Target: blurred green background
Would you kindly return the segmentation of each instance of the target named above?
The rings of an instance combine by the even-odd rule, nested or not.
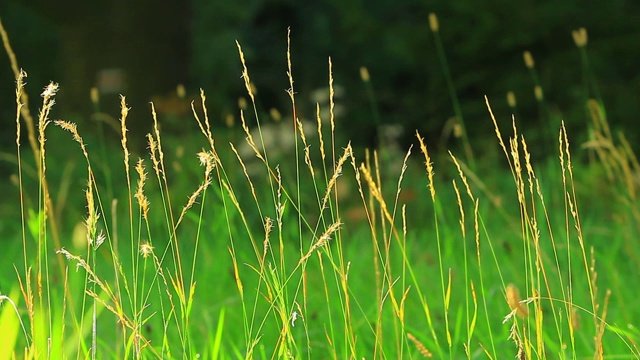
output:
[[[342,134],[360,146],[373,146],[377,140],[371,103],[360,77],[359,68],[366,65],[371,75],[380,122],[404,125],[404,143],[413,142],[415,129],[445,147],[453,145],[444,130],[454,113],[428,20],[429,12],[438,14],[442,42],[470,137],[481,156],[483,139],[494,134],[482,96],[487,95],[500,119],[508,125],[512,111],[507,105],[506,92],[513,91],[517,99],[517,121],[532,140],[543,128],[540,118],[565,119],[575,142],[584,140],[589,120],[584,102],[594,88],[585,87],[584,69],[570,32],[584,26],[589,34],[588,51],[590,68],[614,129],[632,132],[628,136],[633,144],[638,137],[632,133],[640,108],[640,1],[535,1],[355,0],[295,1],[289,0],[187,1],[113,0],[83,1],[3,0],[0,11],[20,64],[29,74],[27,90],[32,96],[32,112],[38,108],[37,95],[50,80],[61,84],[54,117],[78,122],[83,133],[89,129],[93,108],[89,96],[90,87],[99,86],[103,91],[100,110],[117,118],[119,113],[118,93],[125,94],[132,109],[130,127],[141,134],[150,130],[149,100],[154,100],[165,118],[168,129],[182,136],[184,121],[171,128],[172,115],[184,115],[185,108],[173,95],[178,84],[184,84],[190,97],[197,97],[199,87],[206,91],[212,120],[221,126],[228,115],[238,116],[238,97],[246,96],[235,39],[243,45],[251,77],[257,88],[259,109],[267,113],[273,107],[285,115],[290,113],[286,67],[286,28],[291,27],[293,69],[301,116],[314,118],[314,101],[309,94],[328,85],[328,57],[332,57],[335,83],[344,90],[340,100],[346,110],[341,119]],[[6,55],[0,56],[0,119],[3,129],[15,129],[14,79]],[[535,101],[532,79],[521,58],[524,50],[532,51],[547,104],[544,109]],[[1,131],[2,150],[12,152],[14,131]]]

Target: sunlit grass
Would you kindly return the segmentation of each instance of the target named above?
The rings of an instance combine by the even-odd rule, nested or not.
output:
[[[453,152],[435,158],[421,134],[416,132],[416,148],[406,149],[400,168],[392,170],[376,150],[359,159],[349,142],[337,135],[331,59],[328,63],[329,118],[323,118],[318,103],[315,121],[302,121],[297,110],[291,49],[286,53],[291,109],[282,120],[294,142],[277,157],[269,147],[267,123],[262,120],[240,43],[238,48],[249,104],[238,112],[244,139],[239,141],[210,122],[204,90],[191,112],[202,136],[184,145],[185,158],[169,145],[177,141],[164,135],[152,103],[153,132],[145,136],[149,151],[136,160],[129,149],[130,134],[127,130],[128,109],[125,96],[121,97],[120,144],[104,145],[121,156],[116,165],[96,162],[76,123],[49,119],[58,86],[52,82],[45,89],[38,119],[31,118],[23,86],[26,73],[20,71],[3,30],[3,39],[17,79],[16,97],[17,181],[20,197],[16,205],[21,227],[22,260],[15,260],[16,273],[10,289],[1,289],[2,358],[239,358],[346,359],[375,358],[518,358],[522,359],[625,358],[639,357],[635,292],[624,285],[638,278],[617,266],[621,261],[638,270],[640,253],[632,243],[640,218],[636,203],[638,163],[624,136],[612,136],[601,103],[590,99],[594,138],[585,146],[596,153],[622,208],[616,253],[608,252],[599,239],[589,238],[583,219],[575,165],[565,124],[551,130],[559,155],[548,168],[531,162],[531,151],[513,119],[507,137],[486,101],[507,172],[495,172],[511,179],[491,179],[489,186],[473,172],[484,163],[469,164],[474,156],[465,137],[464,161]],[[48,165],[74,160],[86,164],[81,186],[69,190],[84,194],[84,210],[63,211],[65,221],[56,216],[48,173],[57,170]],[[36,162],[38,190],[34,196],[24,185],[22,127],[24,122]],[[70,135],[68,144],[45,142],[58,127]],[[69,150],[66,159],[54,159],[47,149],[62,146]],[[250,148],[249,156],[237,150],[242,146]],[[369,88],[371,102],[375,101],[373,86]],[[438,168],[452,177],[437,176]],[[82,225],[65,229],[67,222]]]

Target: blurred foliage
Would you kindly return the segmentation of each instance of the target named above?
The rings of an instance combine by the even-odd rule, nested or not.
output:
[[[5,0],[0,7],[0,15],[5,23],[20,66],[29,73],[27,90],[31,96],[31,111],[36,113],[40,100],[38,96],[50,80],[60,84],[60,91],[57,97],[58,105],[54,109],[53,117],[77,122],[81,129],[96,129],[96,124],[91,115],[96,111],[90,100],[90,89],[98,84],[98,74],[104,69],[124,73],[119,91],[125,95],[132,110],[129,126],[141,137],[150,129],[151,119],[148,104],[153,95],[166,93],[186,81],[188,50],[189,46],[188,5],[180,1],[157,2],[149,0],[139,0],[132,2],[124,0],[101,0],[89,2],[78,0],[63,0],[56,2],[41,0],[26,2],[19,0]],[[15,85],[4,50],[0,62],[2,72],[0,100],[3,108],[7,105],[15,113]],[[120,114],[118,93],[102,94],[100,111],[108,114],[117,119]],[[13,123],[13,114],[10,119],[2,117],[1,124]],[[115,139],[120,135],[113,132]]]
[[[295,85],[300,95],[327,83],[327,57],[332,57],[336,82],[346,88],[349,116],[343,120],[348,136],[360,142],[370,142],[372,115],[359,73],[361,65],[369,68],[382,121],[404,123],[409,139],[416,128],[438,140],[444,125],[454,114],[427,20],[429,12],[437,13],[440,20],[440,33],[470,134],[477,140],[492,132],[483,96],[488,95],[500,119],[508,121],[510,113],[505,96],[508,91],[514,91],[518,104],[518,120],[527,132],[541,132],[540,117],[551,116],[556,122],[564,118],[575,135],[584,134],[588,116],[584,105],[585,89],[580,55],[571,37],[571,31],[584,26],[589,32],[588,59],[612,122],[621,128],[631,128],[639,107],[636,97],[640,89],[640,77],[634,67],[639,55],[628,51],[630,45],[640,42],[640,3],[629,1],[594,2],[590,1],[515,1],[498,0],[490,2],[405,0],[400,4],[394,1],[329,0],[324,2],[264,1],[211,2],[194,0],[192,76],[231,111],[235,104],[229,96],[243,93],[238,76],[240,69],[233,39],[238,39],[246,52],[250,75],[257,87],[261,106],[287,109],[285,41],[287,27],[291,26]],[[550,115],[538,107],[534,95],[532,80],[523,62],[522,54],[526,50],[532,51]]]
[[[56,71],[55,62],[50,60],[57,58],[58,52],[59,40],[51,21],[44,16],[19,2],[9,0],[0,3],[0,16],[7,31],[14,35],[11,40],[14,52],[18,54],[27,54],[31,56],[23,56],[20,61],[23,68],[28,72],[29,76],[26,89],[37,101],[37,97]],[[15,97],[15,80],[6,54],[3,46],[0,58],[0,125],[3,129],[0,133],[0,151],[13,151],[15,147],[15,118],[16,114]],[[0,172],[1,174],[5,164],[0,163]],[[40,53],[40,56],[36,56],[36,52]]]
[[[84,3],[74,0],[63,1],[67,6],[53,6],[44,0],[28,6],[17,0],[9,0],[0,5],[0,15],[6,23],[21,64],[30,74],[28,89],[33,97],[49,79],[61,82],[64,114],[88,118],[92,110],[87,95],[99,68],[123,67],[128,75],[126,94],[133,109],[133,129],[147,129],[150,122],[147,102],[155,95],[166,95],[183,82],[192,100],[200,87],[206,90],[212,119],[221,126],[230,113],[237,117],[238,97],[245,96],[235,39],[243,46],[251,78],[256,86],[259,111],[266,113],[275,107],[285,116],[291,112],[287,94],[286,31],[291,28],[293,72],[300,116],[313,118],[315,105],[308,95],[328,84],[328,57],[332,58],[335,82],[344,89],[347,114],[341,118],[342,134],[360,145],[374,145],[376,130],[372,120],[378,116],[383,123],[402,123],[405,127],[405,142],[412,142],[415,128],[443,147],[455,145],[444,131],[454,112],[427,19],[430,12],[438,15],[442,42],[471,141],[481,150],[492,129],[483,96],[488,96],[498,117],[507,128],[511,113],[515,111],[520,127],[533,140],[564,118],[574,139],[584,141],[589,120],[584,102],[594,92],[587,84],[579,52],[572,40],[571,31],[585,26],[589,34],[588,61],[614,129],[631,129],[639,110],[640,76],[636,68],[640,54],[631,50],[640,40],[640,3],[633,1],[518,1],[496,0],[488,2],[407,0],[397,1],[330,0],[310,2],[287,0],[261,0],[169,2],[162,7],[150,6],[149,0]],[[7,61],[0,62],[2,125],[13,124],[13,84]],[[535,101],[532,79],[521,56],[528,49],[535,59],[537,74],[547,101],[544,107]],[[372,107],[358,70],[366,65],[371,76],[376,102]],[[103,110],[117,117],[117,98],[106,98]],[[506,93],[513,90],[518,106],[514,110],[507,107]],[[177,129],[184,127],[183,117],[177,117]]]

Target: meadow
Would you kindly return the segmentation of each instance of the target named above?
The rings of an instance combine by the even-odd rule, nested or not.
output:
[[[278,123],[259,111],[241,43],[237,45],[247,99],[227,129],[211,124],[204,90],[192,105],[190,119],[200,131],[187,139],[164,133],[153,102],[148,113],[154,128],[148,135],[127,132],[129,110],[125,96],[121,97],[121,114],[113,114],[114,131],[104,122],[99,133],[50,117],[59,85],[47,84],[36,106],[23,90],[27,74],[20,68],[3,28],[3,42],[16,78],[16,146],[12,196],[2,200],[12,204],[15,231],[15,238],[4,240],[0,280],[0,359],[123,359],[271,359],[411,359],[415,358],[638,359],[640,307],[636,306],[640,255],[637,239],[640,211],[637,195],[640,166],[624,134],[610,131],[604,103],[596,97],[583,104],[591,116],[589,142],[575,145],[563,122],[550,122],[546,131],[557,155],[534,163],[537,149],[528,146],[526,133],[509,114],[493,114],[491,99],[484,98],[495,138],[484,143],[493,148],[494,158],[477,158],[459,112],[454,132],[457,149],[435,154],[421,133],[415,132],[415,148],[355,149],[336,129],[335,102],[331,59],[327,63],[328,105],[318,105],[315,118],[304,121],[298,117],[293,67],[295,48],[286,53],[291,107]],[[574,32],[578,52],[586,52],[586,29]],[[533,95],[544,104],[541,84],[533,83]],[[525,66],[535,75],[531,54],[524,53]],[[99,112],[101,95],[94,93],[91,99]],[[432,32],[438,33],[437,17],[430,17]],[[361,76],[366,87],[371,79],[364,67]],[[132,140],[147,145],[132,151]],[[445,66],[444,45],[438,47]],[[455,90],[450,95],[457,113]],[[40,109],[33,116],[29,105]]]

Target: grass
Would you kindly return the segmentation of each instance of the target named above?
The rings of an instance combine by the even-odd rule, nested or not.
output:
[[[152,103],[153,132],[146,135],[148,152],[135,159],[129,146],[127,98],[121,97],[120,144],[101,144],[97,155],[74,123],[49,119],[58,87],[53,83],[46,86],[37,119],[31,116],[23,86],[26,74],[20,71],[3,29],[3,40],[17,78],[16,99],[16,219],[21,231],[9,246],[20,257],[7,257],[14,274],[4,274],[0,295],[0,358],[204,358],[208,359],[267,358],[317,359],[322,358],[517,358],[521,359],[638,358],[636,289],[640,255],[636,245],[639,220],[636,177],[640,167],[624,136],[612,136],[601,101],[588,100],[593,137],[584,147],[599,161],[586,166],[572,161],[569,137],[563,124],[553,131],[559,156],[547,163],[533,164],[525,136],[520,135],[514,121],[507,138],[487,101],[503,163],[510,171],[487,178],[479,177],[482,161],[472,166],[452,152],[434,157],[418,132],[416,148],[407,150],[397,170],[374,150],[359,158],[349,142],[337,136],[330,59],[328,64],[329,118],[310,122],[299,121],[289,50],[287,56],[291,118],[279,126],[289,127],[295,144],[285,156],[272,157],[265,145],[268,123],[261,121],[241,45],[237,44],[250,107],[239,114],[244,139],[237,139],[235,131],[221,131],[209,122],[205,92],[200,92],[200,106],[191,106],[201,136],[185,144],[163,135]],[[22,124],[26,124],[33,165],[24,153]],[[464,156],[474,158],[464,131]],[[240,156],[239,146],[249,146],[252,156]],[[67,171],[58,172],[64,163],[77,164]]]

